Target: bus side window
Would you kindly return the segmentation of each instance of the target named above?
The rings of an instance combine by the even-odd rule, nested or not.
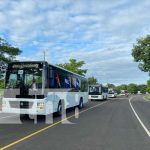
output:
[[[49,79],[50,84],[49,82],[50,89],[51,88],[55,87],[55,83],[54,70],[51,68],[50,67],[49,75],[50,81]]]

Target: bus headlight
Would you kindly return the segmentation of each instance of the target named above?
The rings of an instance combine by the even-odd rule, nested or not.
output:
[[[42,109],[44,109],[44,102],[38,102],[37,104],[37,108]]]

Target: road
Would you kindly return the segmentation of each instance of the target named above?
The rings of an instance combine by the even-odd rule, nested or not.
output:
[[[32,120],[24,120],[24,124],[0,124],[0,144],[1,150],[7,149],[14,150],[27,150],[32,149],[39,150],[43,149],[44,150],[100,150],[150,150],[150,138],[141,124],[137,118],[131,107],[132,106],[140,119],[148,131],[150,131],[150,101],[146,101],[140,96],[135,96],[132,98],[130,98],[131,105],[129,102],[129,98],[124,97],[111,99],[107,101],[93,101],[88,103],[81,111],[79,118],[75,118],[73,109],[68,110],[67,115],[68,119],[68,123],[66,125],[66,120],[64,120],[65,124],[60,123],[60,117],[54,115],[54,124],[44,124],[44,119],[39,117],[38,124],[34,124]],[[5,120],[15,120],[18,118],[14,115],[7,118],[6,114],[3,114],[0,119],[0,121]]]

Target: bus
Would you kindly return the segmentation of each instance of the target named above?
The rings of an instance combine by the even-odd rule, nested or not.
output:
[[[117,93],[112,89],[108,89],[108,97],[111,98],[116,98],[117,97]]]
[[[96,85],[90,85],[89,88],[88,93],[89,91],[89,98],[91,101],[94,100],[107,100],[108,98],[108,88],[102,85],[103,84],[98,84]]]
[[[6,72],[5,85],[4,96],[2,100],[2,112],[9,113],[23,114],[30,115],[46,115],[57,112],[58,114],[62,115],[62,109],[66,109],[72,107],[77,106],[81,109],[88,100],[88,84],[86,78],[82,76],[55,65],[49,64],[45,61],[25,61],[23,62],[15,62],[9,63]]]

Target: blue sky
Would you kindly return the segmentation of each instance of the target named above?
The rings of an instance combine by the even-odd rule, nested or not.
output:
[[[84,60],[86,63],[83,68],[88,68],[87,76],[94,76],[98,79],[100,83],[112,83],[116,84],[129,83],[146,83],[146,80],[149,78],[147,73],[142,72],[137,68],[138,64],[133,61],[131,54],[131,50],[137,38],[150,34],[150,17],[149,13],[150,5],[150,0],[82,0],[11,0],[0,0],[0,36],[13,45],[18,47],[24,52],[16,59],[25,60],[43,60],[43,50],[46,50],[46,60],[54,64],[67,62],[70,58],[74,58],[78,60]]]

